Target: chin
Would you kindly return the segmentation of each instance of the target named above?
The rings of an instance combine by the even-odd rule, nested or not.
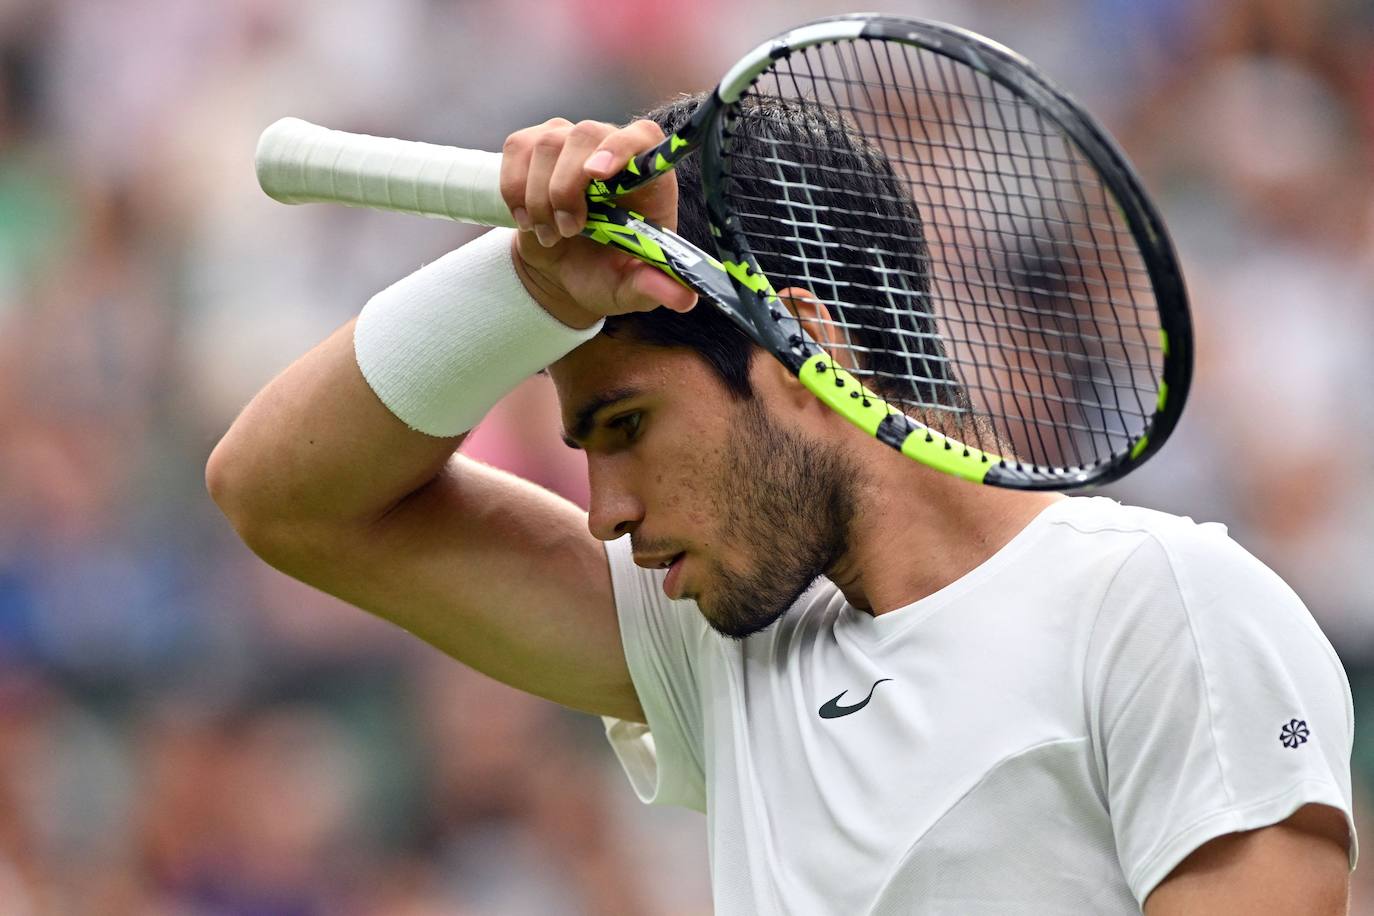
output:
[[[703,589],[692,596],[709,625],[719,634],[734,639],[741,640],[767,629],[780,619],[816,580],[819,574],[796,574],[782,581],[767,575],[743,575],[717,567],[710,581],[711,588]]]
[[[760,612],[756,604],[737,605],[721,607],[698,600],[698,607],[708,623],[718,634],[733,639],[742,640],[767,629],[783,616],[792,602],[770,611]]]

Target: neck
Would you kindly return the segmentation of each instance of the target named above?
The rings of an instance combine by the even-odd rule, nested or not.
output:
[[[973,484],[888,454],[867,462],[869,472],[855,493],[855,513],[847,541],[848,548],[826,574],[840,588],[849,604],[876,616],[910,604],[954,582],[986,561],[1050,504],[1064,498],[1058,494],[1008,490]]]

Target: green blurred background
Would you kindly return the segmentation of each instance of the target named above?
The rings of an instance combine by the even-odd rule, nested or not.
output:
[[[261,128],[284,114],[352,130],[496,149],[508,132],[555,115],[620,120],[672,93],[708,88],[736,57],[772,33],[812,17],[850,11],[834,2],[598,0],[224,0],[209,4],[171,0],[0,0],[0,914],[697,914],[710,912],[703,820],[691,813],[640,809],[599,738],[599,724],[491,683],[393,629],[274,573],[239,545],[202,490],[203,461],[238,409],[278,370],[356,312],[373,292],[471,236],[464,226],[339,208],[276,206],[256,189],[251,154]],[[1366,818],[1374,754],[1364,723],[1374,708],[1374,7],[1364,0],[971,0],[888,5],[885,11],[943,19],[983,32],[1023,52],[1107,122],[1156,194],[1182,255],[1195,309],[1200,349],[1192,403],[1162,455],[1109,494],[1203,520],[1218,520],[1301,593],[1345,662],[1356,698],[1356,809]],[[586,486],[581,458],[560,445],[549,383],[535,378],[510,396],[472,438],[471,452],[582,501]],[[1374,913],[1368,867],[1356,872],[1354,914]]]

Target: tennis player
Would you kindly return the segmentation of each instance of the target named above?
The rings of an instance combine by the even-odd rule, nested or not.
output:
[[[691,100],[671,104],[626,127],[556,120],[512,134],[504,149],[502,192],[522,231],[495,230],[378,293],[359,315],[270,383],[245,409],[209,459],[208,488],[248,544],[270,564],[405,628],[479,671],[529,692],[606,718],[608,735],[639,797],[706,813],[716,912],[725,914],[1247,914],[1345,914],[1356,849],[1351,794],[1352,703],[1343,666],[1297,595],[1216,526],[1092,498],[982,488],[918,465],[849,425],[684,288],[639,261],[581,238],[586,183],[609,176],[683,120]],[[557,388],[568,444],[586,451],[591,511],[457,453],[464,435],[505,391],[546,366]],[[705,246],[708,234],[689,164],[632,197],[629,205]],[[792,287],[782,295],[804,312],[809,291]]]

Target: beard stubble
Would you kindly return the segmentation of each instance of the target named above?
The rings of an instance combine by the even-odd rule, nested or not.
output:
[[[698,597],[698,605],[709,624],[720,634],[739,640],[763,630],[779,619],[821,575],[838,561],[846,547],[855,512],[856,470],[839,447],[810,442],[775,423],[757,399],[744,404],[742,421],[726,453],[721,471],[713,482],[721,523],[721,541],[735,550],[736,563],[729,566],[714,558],[710,591]]]

